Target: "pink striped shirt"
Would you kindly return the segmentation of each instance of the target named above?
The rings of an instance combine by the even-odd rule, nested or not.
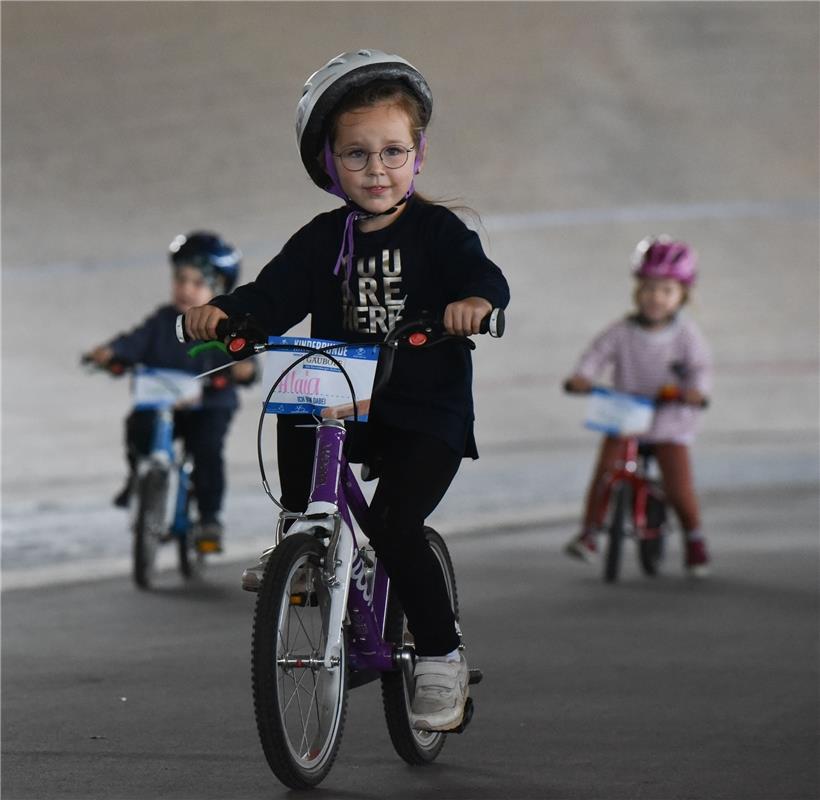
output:
[[[611,367],[611,382],[614,389],[655,397],[663,385],[674,384],[684,389],[693,388],[708,396],[711,390],[712,371],[711,354],[704,338],[696,324],[683,313],[679,313],[673,322],[659,330],[647,330],[628,317],[615,322],[598,335],[580,358],[575,372],[592,381],[598,380],[607,369]],[[700,413],[699,409],[679,404],[671,404],[659,407],[651,429],[640,438],[649,442],[673,442],[689,445],[693,440]]]

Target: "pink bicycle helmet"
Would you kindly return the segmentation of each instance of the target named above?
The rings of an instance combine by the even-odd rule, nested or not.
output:
[[[697,275],[697,254],[689,245],[682,241],[676,241],[667,235],[647,237],[640,241],[636,247],[632,259],[633,273],[636,278],[660,278],[673,279],[688,287],[694,285]]]

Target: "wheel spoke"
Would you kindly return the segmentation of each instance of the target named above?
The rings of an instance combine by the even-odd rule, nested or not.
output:
[[[272,554],[259,595],[255,620],[254,693],[259,733],[270,767],[291,788],[306,788],[317,784],[327,772],[335,757],[343,725],[346,694],[344,650],[337,670],[327,670],[324,665],[327,619],[329,609],[328,594],[314,563],[322,556],[321,544],[307,534],[296,534],[285,539]]]
[[[284,620],[277,633],[279,645],[276,654],[279,676],[281,709],[284,725],[292,731],[288,735],[294,750],[301,760],[311,760],[311,752],[314,744],[322,746],[333,721],[325,718],[320,693],[329,689],[323,670],[324,646],[317,646],[326,640],[322,616],[323,606],[292,606],[287,598],[282,599],[288,603]],[[292,595],[297,587],[309,597],[315,589],[316,571],[311,567],[303,567],[300,574],[299,567],[292,572],[287,592]],[[304,588],[297,584],[304,575]]]

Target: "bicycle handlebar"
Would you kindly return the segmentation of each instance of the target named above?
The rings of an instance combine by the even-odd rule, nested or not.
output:
[[[80,361],[81,366],[84,366],[101,371],[107,372],[112,375],[118,377],[133,369],[134,364],[128,361],[114,357],[104,364],[98,362],[86,353],[81,356]]]
[[[704,398],[700,402],[694,403],[687,402],[683,396],[682,390],[677,386],[672,387],[665,387],[660,390],[657,395],[653,397],[632,392],[627,393],[651,400],[654,404],[661,405],[675,403],[683,405],[689,405],[698,408],[706,409],[709,405],[709,398]],[[584,395],[589,394],[595,389],[607,389],[610,387],[598,386],[594,385],[585,390],[576,389],[572,387],[569,380],[563,382],[563,388],[566,393]]]
[[[249,314],[241,318],[229,318],[218,321],[216,328],[217,338],[226,341],[227,353],[235,360],[239,360],[267,349],[268,335]],[[428,317],[403,323],[388,331],[383,344],[394,349],[401,346],[418,347],[427,347],[436,345],[447,340],[458,340],[474,350],[475,344],[467,337],[447,333],[441,321]],[[479,332],[499,339],[505,331],[505,317],[503,309],[495,307],[481,322]],[[181,343],[190,342],[184,323],[184,315],[179,315],[176,320],[176,337]]]

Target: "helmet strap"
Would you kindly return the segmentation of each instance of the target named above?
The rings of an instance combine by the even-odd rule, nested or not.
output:
[[[326,172],[331,181],[330,186],[324,187],[326,191],[343,199],[350,210],[346,217],[341,246],[333,272],[334,275],[338,275],[342,264],[345,263],[346,279],[350,280],[354,251],[354,230],[356,222],[392,214],[399,208],[406,203],[415,190],[413,180],[404,197],[394,206],[382,212],[372,213],[356,204],[343,190],[340,183],[331,146],[328,137],[325,141],[323,149],[323,158]],[[426,143],[426,137],[422,131],[414,165],[414,174],[419,174],[423,150]]]

